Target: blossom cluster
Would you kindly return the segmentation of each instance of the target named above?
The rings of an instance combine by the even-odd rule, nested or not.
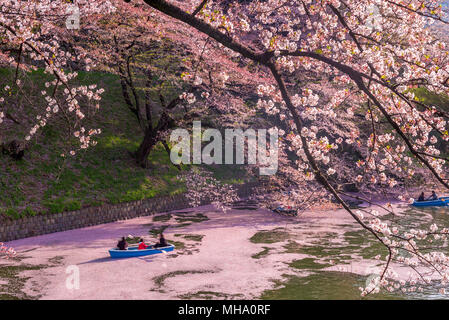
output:
[[[192,169],[186,174],[180,177],[180,178],[184,180],[189,191],[186,195],[189,201],[189,205],[193,207],[200,206],[204,201],[208,201],[213,204],[216,208],[225,212],[229,210],[231,204],[239,199],[237,193],[232,185],[223,184],[214,178],[210,172],[203,170],[198,170]]]
[[[87,109],[99,110],[99,102],[104,89],[95,89],[97,85],[83,86],[73,86],[79,73],[70,71],[72,62],[84,65],[84,70],[88,71],[96,65],[87,55],[84,49],[74,44],[71,51],[62,44],[72,41],[73,34],[66,30],[60,28],[61,23],[69,16],[69,4],[65,1],[32,1],[0,1],[2,12],[0,16],[0,31],[4,34],[3,43],[12,48],[16,47],[20,54],[0,54],[0,60],[16,70],[15,75],[10,84],[6,85],[0,93],[0,123],[5,121],[3,116],[8,110],[23,94],[29,91],[25,86],[29,86],[32,80],[28,79],[28,72],[41,67],[49,80],[45,83],[45,88],[41,91],[43,103],[36,101],[30,106],[34,110],[21,117],[28,118],[31,114],[35,118],[30,121],[28,133],[23,137],[25,141],[30,141],[33,136],[53,118],[60,113],[62,118],[69,122],[69,128],[81,127],[80,122],[85,118]],[[114,11],[114,7],[110,1],[77,1],[77,5],[83,15],[87,16]],[[85,148],[92,144],[89,137],[80,137],[80,148]],[[94,129],[87,132],[96,132]],[[29,101],[37,99],[33,97]]]
[[[6,259],[10,259],[16,256],[17,253],[16,252],[13,248],[6,246],[4,243],[0,242],[0,257],[2,257]]]

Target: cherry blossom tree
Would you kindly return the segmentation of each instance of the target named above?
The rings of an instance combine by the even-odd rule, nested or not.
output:
[[[17,160],[23,157],[28,146],[37,138],[39,130],[46,126],[50,121],[64,121],[66,131],[61,133],[61,141],[67,142],[62,155],[75,155],[76,151],[96,144],[92,136],[101,133],[100,129],[88,129],[82,124],[86,117],[99,109],[99,102],[104,89],[98,88],[96,84],[80,85],[76,80],[78,73],[72,66],[77,63],[82,65],[84,70],[89,70],[94,66],[81,47],[77,47],[73,39],[77,31],[69,28],[67,21],[75,9],[68,1],[41,0],[37,1],[15,1],[1,0],[0,5],[0,65],[2,69],[0,84],[0,145],[2,152]],[[76,9],[78,13],[87,16],[114,10],[109,1],[105,1],[100,4],[86,1],[78,1]],[[14,250],[0,242],[0,257],[11,258],[17,254]],[[43,88],[36,84],[31,74],[41,69],[45,79]]]
[[[366,217],[361,212],[354,212],[344,200],[338,187],[339,173],[333,166],[333,153],[349,145],[365,146],[365,151],[354,165],[352,175],[357,183],[395,187],[399,182],[415,176],[414,164],[418,163],[428,170],[443,187],[449,188],[447,171],[448,157],[435,147],[437,142],[445,144],[449,139],[447,126],[448,112],[441,107],[424,104],[415,97],[413,88],[419,86],[435,94],[449,94],[449,53],[444,42],[436,39],[427,26],[436,21],[446,24],[439,1],[401,0],[347,0],[279,0],[240,2],[218,1],[183,1],[143,0],[151,7],[190,26],[221,45],[225,51],[237,54],[245,60],[260,65],[260,72],[270,73],[272,79],[260,84],[258,107],[283,122],[286,151],[282,162],[288,164],[290,175],[288,182],[315,181],[343,207],[360,225],[386,247],[385,267],[381,275],[362,290],[362,295],[378,291],[382,288],[393,291],[399,288],[404,291],[418,290],[436,275],[443,287],[449,278],[449,258],[438,249],[447,244],[448,230],[435,225],[425,228],[406,230],[399,228],[376,211],[370,209]],[[364,121],[371,127],[371,135],[362,141],[359,129],[353,126],[349,131],[331,135],[320,119],[338,119],[342,117],[355,124]],[[390,267],[394,264],[405,265],[413,270],[414,278],[398,281],[396,272]],[[297,156],[293,161],[284,157],[290,152]],[[441,241],[441,246],[427,246],[434,241]],[[399,254],[400,249],[410,254],[405,258]],[[296,82],[300,75],[310,81]],[[318,86],[311,83],[312,79],[319,79]],[[388,205],[383,211],[392,212]]]
[[[3,151],[16,159],[22,158],[27,147],[36,138],[39,131],[50,121],[60,120],[65,122],[66,131],[61,132],[62,140],[68,142],[66,153],[75,154],[78,149],[84,149],[96,143],[92,136],[101,133],[99,129],[88,129],[82,124],[88,114],[92,114],[99,109],[99,102],[104,89],[98,88],[96,84],[80,85],[76,80],[79,68],[73,68],[76,64],[86,71],[94,66],[91,59],[87,57],[82,48],[77,46],[74,40],[77,32],[67,22],[74,10],[85,17],[115,10],[109,1],[103,1],[99,4],[86,1],[77,1],[76,7],[65,1],[0,1],[0,62],[5,71],[0,84],[0,123],[2,127],[0,134]],[[42,69],[45,87],[41,87],[35,83],[31,73]]]
[[[177,127],[182,127],[189,123],[194,115],[210,116],[215,113],[208,105],[214,103],[221,106],[225,100],[221,92],[215,88],[227,80],[225,72],[220,72],[216,81],[212,84],[210,75],[213,68],[207,55],[208,41],[204,42],[194,40],[180,45],[175,38],[163,35],[159,28],[167,22],[156,18],[151,9],[146,4],[140,3],[125,4],[121,1],[115,1],[116,10],[109,14],[92,17],[82,30],[82,43],[87,48],[91,56],[104,70],[117,74],[120,78],[121,89],[125,105],[134,115],[143,133],[143,138],[137,150],[132,154],[139,166],[147,167],[147,157],[159,141],[170,154],[170,149],[166,140],[167,130]]]

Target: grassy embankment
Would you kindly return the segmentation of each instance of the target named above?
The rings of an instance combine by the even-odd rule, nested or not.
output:
[[[160,144],[149,156],[150,167],[146,169],[136,166],[128,152],[136,150],[143,136],[135,117],[124,104],[119,81],[116,75],[98,72],[79,72],[79,83],[88,85],[94,83],[106,90],[102,96],[100,111],[87,122],[86,128],[101,128],[102,132],[97,138],[98,144],[64,162],[60,155],[63,150],[62,142],[59,133],[62,123],[50,122],[41,130],[25,154],[24,160],[14,161],[8,156],[0,154],[0,215],[16,219],[25,216],[40,214],[56,213],[109,203],[113,204],[149,198],[161,195],[171,195],[184,192],[186,186],[177,179],[179,172],[171,163],[168,155]],[[237,168],[227,168],[219,167],[213,169],[217,178],[227,183],[236,183],[243,182],[242,171]],[[29,75],[36,87],[36,97],[43,88],[46,78],[42,71],[36,71]],[[10,75],[11,70],[2,69],[0,72],[4,80]],[[18,128],[24,132],[30,128]]]

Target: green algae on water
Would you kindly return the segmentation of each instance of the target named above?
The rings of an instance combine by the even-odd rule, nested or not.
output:
[[[254,259],[259,259],[264,257],[268,255],[268,254],[271,249],[272,248],[267,247],[263,247],[263,250],[257,253],[252,255],[251,257]]]
[[[243,294],[231,294],[219,292],[209,291],[197,291],[199,292],[185,294],[177,296],[181,299],[188,300],[192,299],[209,300],[220,298],[228,300],[233,299],[243,298]]]
[[[303,277],[288,275],[284,275],[285,282],[276,281],[277,288],[264,291],[260,298],[266,300],[358,300],[362,299],[358,287],[364,287],[366,279],[365,277],[350,273],[327,271],[317,271],[316,273]],[[363,299],[401,299],[402,297],[398,295],[380,293],[375,295],[369,295]]]
[[[273,229],[275,230],[269,230],[271,231],[265,230],[259,231],[250,238],[249,240],[254,243],[267,243],[267,244],[286,241],[289,237],[289,233],[285,231],[282,231],[278,229]]]
[[[291,267],[297,269],[305,270],[310,269],[321,269],[326,268],[332,266],[331,264],[328,264],[316,262],[317,260],[313,258],[303,258],[305,259],[295,260],[288,265]]]

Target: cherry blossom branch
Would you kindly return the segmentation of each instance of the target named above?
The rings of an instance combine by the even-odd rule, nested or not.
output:
[[[16,252],[13,248],[6,246],[4,243],[0,242],[0,258],[10,259],[15,257],[17,253]]]

